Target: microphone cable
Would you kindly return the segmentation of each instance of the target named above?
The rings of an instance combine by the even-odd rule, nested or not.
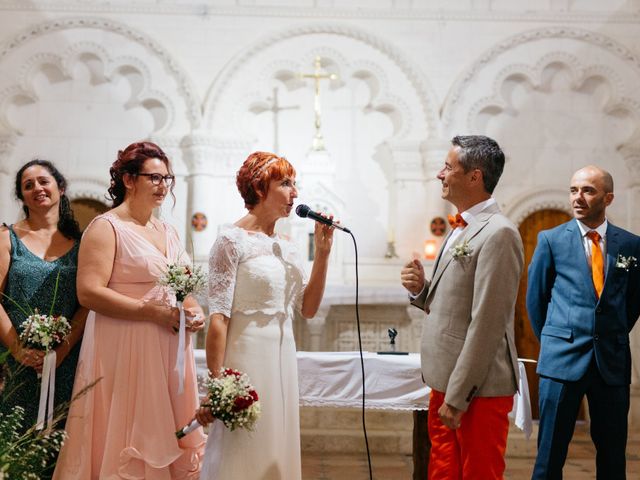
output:
[[[355,254],[355,308],[357,324],[358,342],[362,379],[362,427],[365,441],[369,474],[369,479],[373,480],[371,458],[367,432],[366,428],[365,409],[365,374],[363,354],[361,334],[361,328],[359,312],[359,283],[358,260],[358,254],[357,243],[355,238],[351,231],[345,231],[352,237]]]

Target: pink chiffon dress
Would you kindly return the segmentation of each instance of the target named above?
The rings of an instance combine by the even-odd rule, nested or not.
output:
[[[68,436],[57,463],[54,480],[90,480],[140,479],[159,480],[199,478],[201,459],[206,439],[201,427],[178,441],[174,431],[190,422],[199,404],[193,351],[189,336],[186,343],[184,393],[178,394],[178,375],[175,368],[179,337],[169,329],[146,319],[126,320],[91,312],[88,318],[74,384],[74,396],[86,389],[71,405],[66,426]],[[175,305],[175,296],[167,289],[156,284],[169,263],[175,263],[185,254],[175,229],[163,223],[166,235],[166,256],[114,214],[107,213],[95,218],[109,221],[116,235],[116,254],[108,287],[126,296]]]

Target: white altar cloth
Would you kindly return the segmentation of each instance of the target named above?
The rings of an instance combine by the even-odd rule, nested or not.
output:
[[[358,352],[297,352],[300,399],[300,406],[327,407],[360,408],[362,404],[362,386],[360,360]],[[364,355],[366,397],[365,408],[403,410],[428,410],[429,388],[422,381],[419,354],[399,355],[381,355],[365,351]],[[515,425],[522,430],[528,440],[532,432],[532,422],[528,383],[523,360],[519,360],[519,391],[514,397],[514,406],[510,415],[514,420]],[[195,350],[198,377],[202,378],[207,375],[206,359],[204,350]]]

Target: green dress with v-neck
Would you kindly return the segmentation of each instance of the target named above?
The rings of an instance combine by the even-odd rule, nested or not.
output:
[[[10,226],[11,253],[10,264],[4,293],[17,302],[25,310],[37,308],[40,312],[49,313],[53,300],[57,275],[60,271],[58,287],[53,313],[65,316],[70,322],[79,305],[76,294],[76,276],[79,241],[68,252],[54,261],[43,260],[29,251]],[[41,381],[33,368],[20,365],[9,354],[7,362],[10,372],[0,399],[0,411],[7,414],[18,404],[25,409],[23,431],[34,425],[37,419]],[[55,395],[55,407],[70,401],[81,342],[78,342],[56,370]],[[22,331],[21,325],[25,318],[24,313],[3,295],[2,304],[18,334]],[[7,349],[0,343],[0,355]]]

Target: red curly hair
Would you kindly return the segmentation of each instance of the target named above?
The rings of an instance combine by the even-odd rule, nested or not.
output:
[[[236,184],[245,204],[245,208],[250,210],[258,204],[260,200],[260,195],[267,196],[270,182],[274,180],[277,181],[287,177],[294,178],[296,175],[296,171],[286,158],[278,156],[272,153],[258,151],[250,154],[245,161],[237,173],[236,180]]]

